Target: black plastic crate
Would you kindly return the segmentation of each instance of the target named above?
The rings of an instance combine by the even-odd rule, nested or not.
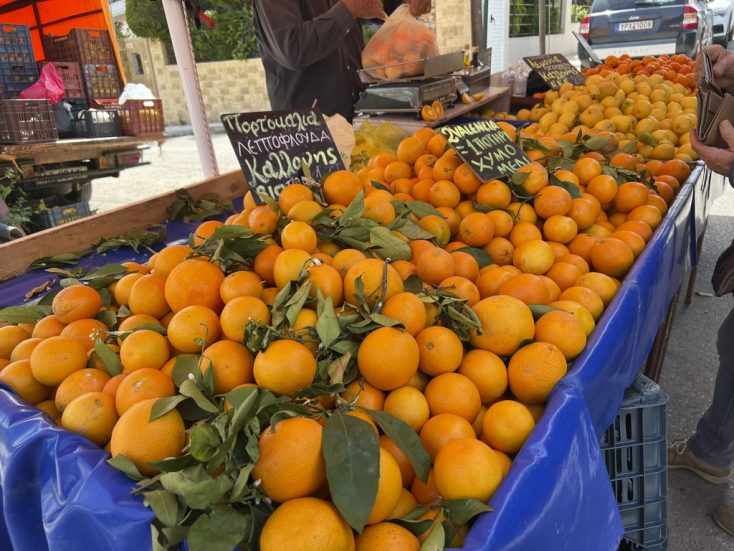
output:
[[[38,68],[36,62],[25,63],[18,62],[14,63],[0,63],[0,81],[2,81],[3,99],[16,99],[19,93],[37,81],[39,77]]]
[[[0,64],[35,63],[35,59],[28,26],[9,23],[0,23]]]
[[[79,114],[87,110],[88,106],[85,97],[77,97],[73,98],[62,98],[58,103],[53,106],[53,110],[55,122],[59,138],[65,139],[77,137],[77,131],[75,121],[79,119]]]
[[[601,446],[614,493],[617,500],[625,532],[624,537],[631,544],[637,545],[636,549],[653,549],[663,551],[667,548],[667,474],[666,409],[668,397],[658,385],[643,375],[639,375],[633,384],[625,392],[625,397],[615,421],[603,435]]]
[[[119,112],[110,110],[84,110],[79,113],[77,118],[74,122],[76,136],[82,138],[109,137],[122,136],[121,125]]]
[[[668,539],[667,537],[659,541],[646,546],[641,545],[630,541],[624,538],[620,544],[619,551],[667,551],[668,545]]]
[[[51,228],[76,220],[89,216],[93,213],[87,201],[49,208],[41,211],[34,216],[33,220],[36,226],[40,229],[46,229]]]

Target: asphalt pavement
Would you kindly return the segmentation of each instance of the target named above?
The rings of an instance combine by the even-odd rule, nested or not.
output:
[[[149,143],[149,149],[142,154],[147,165],[125,170],[116,178],[111,177],[94,180],[90,206],[98,211],[105,211],[189,185],[204,179],[193,135],[180,135],[169,139],[159,146],[156,142]],[[226,135],[215,132],[212,136],[220,173],[226,172],[239,168],[234,152]],[[175,128],[174,133],[185,131],[187,129]]]

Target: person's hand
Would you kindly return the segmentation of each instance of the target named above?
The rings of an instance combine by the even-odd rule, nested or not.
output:
[[[349,9],[354,19],[384,19],[384,7],[381,0],[341,0],[344,5]]]
[[[714,80],[716,85],[723,89],[728,89],[734,87],[734,53],[728,51],[720,45],[710,45],[705,48],[711,60]],[[699,54],[696,65],[699,78],[702,70],[702,60]]]
[[[713,147],[705,145],[699,140],[694,128],[690,132],[690,141],[693,149],[705,163],[708,168],[717,173],[724,176],[729,176],[734,162],[734,128],[730,121],[723,121],[718,128],[721,136],[728,145],[728,149]]]
[[[411,13],[413,16],[417,16],[425,14],[431,11],[432,4],[431,0],[405,0],[405,4],[406,3],[410,4]]]

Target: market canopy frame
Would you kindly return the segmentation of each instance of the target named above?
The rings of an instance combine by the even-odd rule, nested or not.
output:
[[[108,0],[0,0],[0,22],[26,25],[30,27],[31,40],[36,61],[42,61],[46,59],[42,43],[42,35],[51,35],[60,36],[67,35],[73,28],[90,29],[106,29],[114,38],[115,28],[111,16]],[[120,54],[116,41],[112,40],[113,46],[118,68],[122,67]],[[120,72],[124,81],[124,71]]]

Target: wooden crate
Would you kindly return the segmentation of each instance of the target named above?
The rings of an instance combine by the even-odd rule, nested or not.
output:
[[[16,240],[0,244],[0,281],[17,276],[25,272],[30,264],[38,258],[85,250],[105,238],[110,238],[122,235],[135,229],[141,229],[166,221],[166,208],[176,200],[175,191],[68,223],[58,227],[38,232]],[[195,200],[209,193],[215,193],[225,200],[241,197],[249,190],[241,170],[236,170],[192,185],[186,188]]]

